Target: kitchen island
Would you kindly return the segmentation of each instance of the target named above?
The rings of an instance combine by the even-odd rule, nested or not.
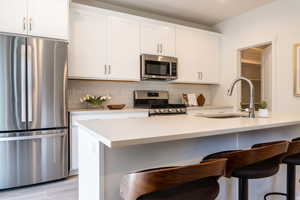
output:
[[[151,168],[169,166],[190,164],[200,162],[202,158],[208,154],[225,150],[247,148],[256,143],[280,140],[289,140],[300,135],[300,114],[282,113],[274,113],[268,118],[227,118],[223,119],[207,118],[196,115],[159,116],[146,118],[115,119],[78,121],[79,131],[79,200],[120,200],[119,191],[119,184],[122,176],[130,172]],[[280,191],[284,188],[281,180],[285,180],[284,173],[280,172],[277,176],[268,179],[256,180],[256,184],[252,188],[250,182],[250,199],[262,199],[264,193],[272,191]],[[222,188],[218,199],[227,200],[233,200],[237,199],[237,188],[235,180],[222,178],[220,182]]]

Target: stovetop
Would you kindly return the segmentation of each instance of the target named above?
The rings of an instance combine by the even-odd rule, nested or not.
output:
[[[186,114],[187,112],[187,110],[186,105],[182,104],[151,104],[149,110],[149,116],[158,115],[164,115],[181,114]]]

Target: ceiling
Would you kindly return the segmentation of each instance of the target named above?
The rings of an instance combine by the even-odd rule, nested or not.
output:
[[[239,15],[249,10],[256,8],[274,1],[275,0],[96,0],[103,2],[123,7],[142,11],[149,12],[173,18],[192,22],[209,26],[214,25],[227,19],[231,17]]]

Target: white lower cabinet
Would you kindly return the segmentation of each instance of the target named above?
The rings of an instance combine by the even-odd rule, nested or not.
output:
[[[148,112],[146,109],[145,111],[129,112],[124,111],[108,113],[101,113],[101,111],[97,112],[71,112],[70,115],[70,175],[77,175],[78,173],[78,139],[79,129],[75,122],[78,120],[83,120],[104,119],[115,119],[130,118],[132,117],[137,118],[141,118],[148,117]]]

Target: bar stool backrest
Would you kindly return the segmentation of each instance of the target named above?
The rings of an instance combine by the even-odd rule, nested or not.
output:
[[[282,141],[278,142],[269,143],[254,145],[251,149],[245,150],[235,151],[222,154],[219,154],[217,158],[227,158],[226,177],[230,178],[231,177],[234,170],[242,168],[253,164],[273,158],[283,154],[287,152],[288,148],[289,142],[285,141]]]
[[[299,154],[300,152],[300,138],[295,138],[297,139],[293,139],[290,143],[287,154],[286,155],[287,157],[292,155]]]
[[[143,195],[151,193],[156,191],[165,190],[173,187],[179,185],[206,178],[211,177],[219,177],[224,175],[226,166],[226,159],[220,159],[216,160],[213,160],[194,165],[178,167],[158,169],[157,170],[143,171],[130,174],[126,175],[121,181],[120,190],[121,197],[125,200],[136,200]]]

